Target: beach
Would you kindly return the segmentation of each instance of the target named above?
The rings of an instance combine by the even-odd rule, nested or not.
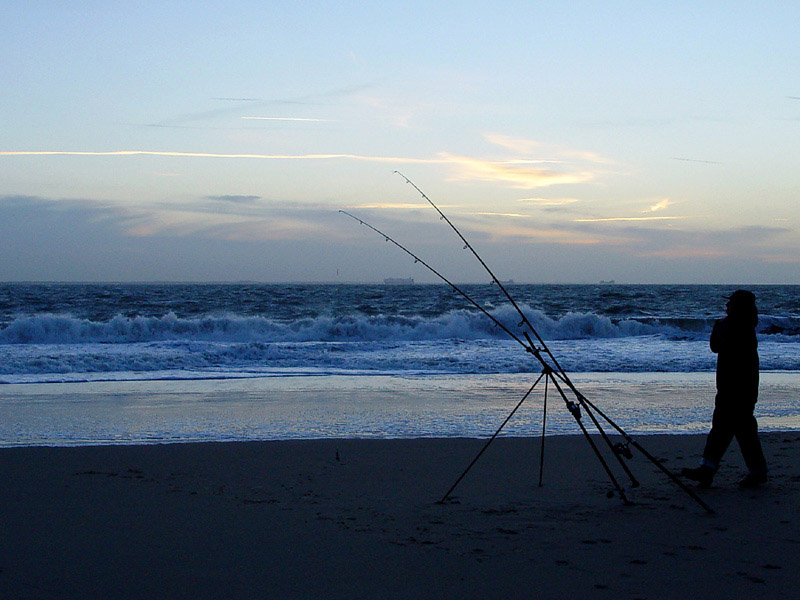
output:
[[[762,286],[760,331],[761,383],[756,411],[771,472],[768,485],[748,492],[737,488],[745,469],[734,443],[711,489],[697,491],[713,515],[632,445],[633,458],[624,462],[642,485],[635,487],[601,439],[593,434],[620,485],[614,485],[557,392],[541,383],[526,397],[541,368],[484,315],[469,311],[443,286],[247,285],[23,285],[0,285],[0,599],[68,599],[543,598],[685,599],[800,596],[794,569],[798,552],[800,336],[796,286]],[[515,292],[582,394],[673,473],[698,464],[714,403],[714,359],[707,342],[725,286],[530,286],[515,286]],[[487,285],[468,288],[496,319],[517,331],[519,314]],[[527,398],[445,504],[438,502],[522,398]],[[544,414],[546,415],[543,485],[538,486]],[[595,433],[585,405],[582,423]]]
[[[632,504],[606,497],[611,485],[583,436],[547,437],[542,487],[538,486],[540,438],[498,438],[444,505],[436,503],[485,442],[474,439],[337,439],[254,442],[8,448],[0,450],[1,502],[4,522],[0,535],[0,598],[477,598],[498,597],[521,598],[706,598],[733,597],[792,598],[800,593],[795,567],[800,540],[797,517],[800,506],[797,432],[775,432],[762,436],[772,475],[764,488],[748,491],[737,488],[744,469],[734,443],[712,488],[697,492],[717,512],[712,516],[637,452],[628,464],[642,485],[627,492]],[[673,472],[696,464],[704,438],[696,435],[644,435],[636,440]]]

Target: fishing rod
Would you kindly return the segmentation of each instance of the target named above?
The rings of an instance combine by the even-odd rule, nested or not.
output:
[[[522,320],[520,325],[525,324],[538,341],[541,348],[551,359],[559,377],[570,389],[576,396],[579,402],[590,407],[595,411],[615,429],[625,437],[627,442],[632,442],[628,435],[615,423],[586,398],[574,385],[568,375],[536,329],[503,284],[460,231],[422,189],[400,171],[393,171],[400,176],[420,194],[436,211],[440,215],[440,219],[445,221],[464,243],[464,249],[468,249],[479,262],[490,276],[493,281],[503,293],[520,316]],[[527,335],[527,331],[522,333],[530,343],[526,350],[536,355],[536,348]]]
[[[608,476],[614,488],[610,495],[617,494],[627,505],[629,502],[624,491],[582,422],[582,414],[578,405],[568,399],[556,380],[554,376],[554,371],[541,354],[541,350],[535,346],[525,331],[525,335],[528,345],[459,287],[422,259],[404,246],[383,232],[362,219],[344,210],[339,211],[380,235],[388,242],[392,243],[414,259],[416,263],[421,264],[450,286],[495,323],[537,358],[542,366],[542,374],[472,462],[439,502],[443,504],[483,453],[499,434],[516,411],[530,394],[541,379],[547,375],[547,381],[552,381],[565,403],[568,410],[576,420],[581,430]],[[596,427],[610,447],[614,449],[610,440],[602,429],[599,423],[588,408],[584,406],[584,411],[589,415]],[[638,486],[638,482],[616,452],[613,453],[631,479],[633,486]]]
[[[582,422],[581,406],[593,423],[630,479],[633,487],[637,487],[639,483],[621,457],[632,458],[631,445],[663,472],[686,493],[709,513],[715,512],[692,490],[665,467],[578,390],[519,306],[497,277],[455,226],[418,186],[398,171],[394,171],[415,188],[448,224],[464,243],[464,248],[470,250],[523,319],[518,326],[526,325],[540,343],[540,348],[534,344],[527,331],[523,331],[525,342],[460,288],[419,257],[383,232],[361,219],[344,210],[339,211],[382,236],[429,270],[477,308],[530,353],[541,363],[546,382],[552,381],[607,474],[615,490],[608,493],[610,497],[617,493],[625,503],[629,503],[622,488]],[[594,411],[624,437],[626,444],[614,445],[595,417]],[[504,422],[440,502],[444,502],[486,449],[497,436],[511,417],[511,414]],[[562,381],[575,395],[578,403],[570,401],[557,381]],[[512,416],[542,378],[541,376],[511,413]],[[542,356],[543,350],[552,361],[555,369]]]
[[[421,195],[436,211],[440,215],[440,220],[444,220],[456,234],[464,244],[464,249],[468,249],[479,262],[515,309],[522,319],[520,326],[525,325],[536,338],[541,347],[537,349],[531,340],[527,331],[522,333],[530,343],[528,351],[534,354],[541,362],[545,364],[538,352],[542,350],[549,356],[556,368],[556,372],[565,385],[574,393],[578,402],[593,422],[604,441],[611,450],[621,467],[627,474],[633,487],[638,487],[639,483],[633,474],[621,458],[621,447],[614,444],[604,430],[567,374],[528,318],[496,275],[460,231],[431,199],[411,180],[399,171],[393,171],[399,175]]]
[[[541,347],[550,357],[559,374],[562,376],[565,384],[569,385],[566,373],[541,337],[531,323],[528,318],[499,279],[458,229],[431,199],[411,180],[398,170],[393,171],[404,179],[406,183],[412,186],[436,211],[440,215],[440,220],[444,220],[458,236],[464,244],[464,249],[468,249],[490,276],[493,281],[503,293],[520,316],[522,320],[520,324],[525,324],[531,332],[535,336]]]
[[[412,257],[418,263],[425,267],[453,288],[457,292],[478,309],[517,342],[527,349],[529,347],[522,340],[500,321],[459,287],[453,283],[426,262],[389,236],[383,232],[361,219],[344,210],[337,211],[353,219],[384,237],[386,242],[390,242]]]
[[[633,487],[638,487],[638,482],[622,460],[621,455],[630,458],[630,445],[636,449],[665,474],[679,487],[710,513],[715,512],[682,481],[593,403],[577,388],[525,314],[502,283],[459,230],[432,200],[411,180],[399,171],[393,171],[399,175],[410,185],[428,202],[464,243],[464,249],[468,249],[483,267],[519,314],[522,320],[520,326],[524,323],[536,338],[544,352],[549,356],[557,370],[556,374],[573,393],[579,404],[589,416],[630,479]],[[613,445],[610,439],[595,418],[594,411],[598,415],[623,437],[626,443]],[[527,350],[533,354],[544,364],[539,352],[531,341],[526,331],[522,333],[531,345]],[[554,378],[552,383],[559,387]]]

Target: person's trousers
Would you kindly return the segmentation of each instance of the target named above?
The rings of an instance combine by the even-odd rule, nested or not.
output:
[[[736,438],[749,472],[755,474],[767,474],[766,462],[758,435],[758,428],[757,421],[753,414],[755,403],[745,402],[722,402],[718,394],[712,420],[712,426],[707,438],[703,456],[705,462],[718,467],[723,456],[734,437]]]

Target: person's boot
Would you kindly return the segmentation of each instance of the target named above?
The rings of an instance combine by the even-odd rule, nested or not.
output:
[[[681,475],[691,480],[698,482],[699,486],[705,488],[709,487],[712,483],[715,472],[710,466],[702,465],[696,468],[685,468],[681,470]]]
[[[766,473],[749,473],[746,477],[739,482],[739,487],[745,489],[754,489],[759,487],[767,482],[767,477]]]

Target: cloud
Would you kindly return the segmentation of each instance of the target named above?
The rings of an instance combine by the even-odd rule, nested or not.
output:
[[[240,119],[249,120],[281,121],[308,122],[334,122],[328,119],[312,118],[286,117],[278,117],[256,116],[244,116]]]
[[[378,156],[347,154],[304,154],[300,155],[212,153],[140,150],[89,151],[47,150],[45,151],[0,151],[0,156],[76,156],[109,157],[151,156],[168,157],[214,159],[311,160],[350,160],[394,164],[433,164],[450,165],[456,168],[456,173],[450,180],[497,182],[518,189],[530,189],[555,185],[582,183],[592,179],[594,174],[586,171],[580,172],[558,171],[530,167],[531,161],[495,161],[449,154],[445,152],[439,154],[437,158],[426,158]]]
[[[711,258],[725,257],[731,260],[749,261],[755,259],[766,262],[774,262],[768,256],[783,255],[775,252],[775,239],[793,230],[787,228],[754,226],[729,229],[709,230],[691,230],[675,228],[657,228],[633,225],[607,230],[603,220],[573,220],[575,230],[598,234],[604,232],[628,239],[624,244],[628,252],[638,257],[648,257],[672,259]]]
[[[591,151],[569,149],[532,140],[494,133],[488,133],[483,136],[488,142],[520,155],[525,155],[529,156],[536,152],[540,154],[546,154],[554,158],[542,159],[543,158],[531,159],[531,162],[550,163],[561,163],[578,161],[601,164],[615,164],[612,160]]]
[[[659,201],[654,204],[649,208],[643,211],[641,211],[645,213],[650,212],[655,212],[659,211],[664,210],[674,203],[670,200],[666,198]]]
[[[517,202],[539,206],[547,207],[558,206],[563,206],[582,201],[577,198],[546,198],[532,197],[530,198],[521,198],[516,200]]]
[[[520,218],[525,219],[530,219],[531,215],[516,213],[489,212],[477,212],[472,214],[480,216],[491,216],[511,218],[518,219]]]
[[[256,107],[263,107],[271,105],[297,105],[315,103],[340,97],[345,97],[354,93],[370,87],[370,85],[359,85],[329,90],[325,92],[293,97],[268,99],[252,98],[217,97],[213,100],[236,103],[235,105],[195,112],[191,112],[178,115],[147,125],[159,127],[177,127],[189,122],[203,121],[220,117],[228,116],[246,110],[252,110]]]
[[[222,202],[228,202],[240,204],[249,204],[257,201],[261,199],[261,196],[249,195],[220,195],[218,196],[206,196],[205,199]]]
[[[684,219],[687,217],[677,216],[655,216],[651,217],[622,217],[600,218],[595,218],[575,219],[574,222],[579,223],[589,223],[612,222],[626,222],[649,221],[655,221],[678,220]]]
[[[794,252],[787,252],[786,254],[768,253],[762,255],[761,257],[764,262],[771,264],[800,264],[800,255]]]
[[[378,209],[383,210],[387,209],[392,210],[416,210],[429,208],[429,205],[420,202],[416,203],[367,203],[363,204],[349,205],[349,208],[358,209]],[[461,205],[447,204],[443,204],[437,203],[437,206],[442,209],[458,208]]]
[[[686,158],[677,157],[673,157],[670,159],[678,161],[698,163],[707,164],[722,164],[722,163],[714,161]]]
[[[539,142],[520,138],[516,138],[508,135],[487,133],[483,136],[488,142],[514,152],[521,154],[529,154],[542,145]]]
[[[19,223],[54,222],[70,224],[57,227],[61,232],[56,238],[76,237],[73,231],[83,231],[118,239],[122,237],[140,238],[146,237],[181,238],[190,237],[203,239],[255,241],[306,239],[311,233],[319,231],[331,220],[329,207],[321,205],[272,202],[267,206],[253,206],[247,203],[223,202],[214,205],[198,203],[181,205],[169,204],[125,204],[89,199],[52,199],[24,196],[0,196],[0,215],[11,226]],[[53,225],[46,225],[43,230],[52,231]],[[17,237],[30,236],[19,231]]]
[[[471,181],[486,181],[503,183],[517,189],[531,189],[556,185],[582,183],[590,180],[595,176],[589,172],[562,172],[516,165],[512,163],[492,161],[442,153],[441,157],[457,168],[457,173],[450,180]]]
[[[300,155],[213,153],[166,151],[135,150],[99,151],[70,151],[56,150],[54,151],[0,151],[0,156],[106,156],[111,157],[144,156],[179,157],[198,158],[292,160],[315,160],[348,159],[373,162],[402,163],[441,163],[446,161],[439,159],[424,159],[376,156],[368,156],[348,154],[306,154]]]
[[[624,244],[630,241],[623,237],[609,235],[604,232],[591,232],[577,230],[554,224],[547,224],[534,226],[523,225],[518,222],[498,223],[494,221],[490,223],[483,222],[473,223],[470,229],[486,234],[489,239],[500,243],[512,241],[516,243],[525,242],[566,245],[597,245],[601,244],[612,245]],[[496,216],[514,219],[517,216],[498,215]]]

